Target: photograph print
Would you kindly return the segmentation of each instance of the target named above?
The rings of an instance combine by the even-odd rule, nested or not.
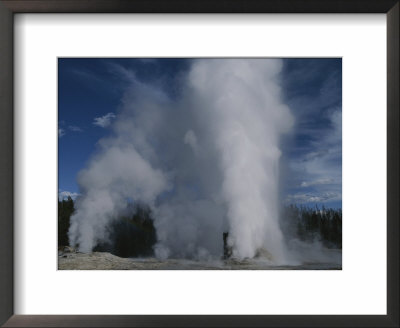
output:
[[[58,270],[342,270],[342,58],[58,58]]]

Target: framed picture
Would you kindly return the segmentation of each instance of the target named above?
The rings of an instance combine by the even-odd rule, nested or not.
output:
[[[2,105],[1,152],[0,291],[1,323],[7,326],[294,326],[398,326],[398,252],[399,56],[399,1],[303,2],[298,1],[209,3],[110,1],[86,2],[52,1],[1,1],[1,99]]]

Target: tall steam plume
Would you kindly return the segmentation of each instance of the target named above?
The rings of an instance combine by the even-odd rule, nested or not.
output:
[[[282,65],[281,59],[206,59],[191,61],[191,67],[180,82],[181,88],[178,99],[171,99],[164,91],[138,81],[133,73],[120,68],[121,72],[128,78],[130,87],[125,92],[120,110],[112,126],[113,134],[108,138],[100,140],[98,152],[92,158],[87,167],[79,173],[78,180],[82,195],[77,201],[75,214],[71,218],[69,236],[71,245],[78,245],[81,251],[90,252],[97,243],[108,240],[107,226],[123,212],[131,201],[145,203],[152,209],[158,240],[154,251],[159,258],[174,257],[201,258],[220,257],[223,247],[222,233],[229,230],[229,243],[233,248],[233,255],[238,258],[254,257],[261,248],[267,250],[277,262],[285,262],[285,251],[278,218],[279,144],[279,137],[291,128],[293,119],[287,106],[282,103],[279,84],[279,75]]]

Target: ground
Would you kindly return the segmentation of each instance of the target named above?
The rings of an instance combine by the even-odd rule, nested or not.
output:
[[[173,259],[161,260],[154,258],[123,258],[104,252],[95,252],[87,254],[76,252],[59,252],[58,263],[58,269],[63,270],[158,270],[219,270],[223,269],[228,270],[328,270],[340,270],[342,266],[334,263],[304,263],[300,265],[292,266],[272,266],[270,261],[257,259],[247,259],[239,261],[234,259],[224,260],[197,261],[178,259]]]

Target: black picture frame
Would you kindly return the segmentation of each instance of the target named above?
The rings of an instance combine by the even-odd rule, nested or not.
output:
[[[0,0],[0,235],[0,323],[6,327],[132,327],[166,326],[185,327],[210,326],[219,327],[225,326],[268,327],[399,327],[399,135],[399,0],[191,0],[17,0]],[[280,315],[228,316],[221,315],[205,316],[153,315],[149,316],[111,315],[14,315],[13,280],[13,216],[14,198],[13,177],[14,173],[13,148],[13,18],[15,13],[57,13],[63,13],[385,13],[387,17],[387,315],[294,315],[284,316]]]

